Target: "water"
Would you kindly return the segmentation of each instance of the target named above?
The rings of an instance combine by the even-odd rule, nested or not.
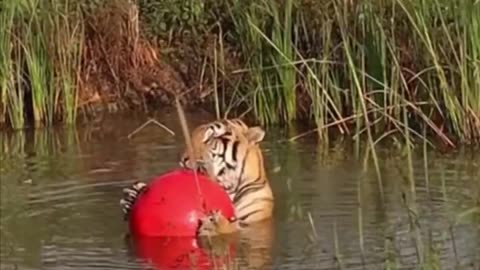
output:
[[[230,256],[231,269],[355,269],[415,269],[422,263],[427,266],[441,265],[440,269],[480,269],[480,215],[467,215],[460,221],[457,216],[479,205],[480,185],[480,155],[474,150],[442,155],[432,151],[425,162],[421,154],[415,154],[412,160],[413,176],[415,183],[415,204],[410,189],[408,160],[390,148],[379,148],[380,171],[383,185],[383,201],[378,185],[378,180],[371,161],[364,163],[364,150],[355,158],[355,150],[339,142],[327,148],[319,146],[314,138],[307,138],[290,144],[281,140],[297,133],[270,128],[263,146],[269,176],[275,196],[275,216],[270,226],[263,224],[222,244],[212,244],[220,251],[229,250],[223,246],[235,246],[235,251]],[[142,255],[137,246],[125,238],[127,227],[122,218],[118,203],[122,187],[137,180],[147,181],[156,175],[177,166],[179,153],[183,147],[183,140],[175,111],[159,113],[155,117],[178,134],[173,136],[155,126],[149,126],[128,140],[127,135],[147,120],[136,115],[109,117],[70,131],[58,128],[34,133],[0,134],[1,144],[1,269],[149,269],[149,260],[164,260],[176,244],[156,242],[156,249],[151,250],[153,257]],[[188,114],[191,127],[213,118],[209,114],[196,112]],[[417,215],[408,214],[410,207]]]

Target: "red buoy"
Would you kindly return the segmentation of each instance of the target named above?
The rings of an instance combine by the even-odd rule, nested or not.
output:
[[[205,217],[207,213],[213,210],[219,210],[228,220],[234,216],[234,210],[232,202],[223,188],[206,176],[196,172],[196,180],[194,171],[183,169],[178,169],[166,173],[152,180],[148,185],[146,190],[140,194],[132,208],[129,220],[131,233],[141,236],[152,236],[156,237],[173,236],[195,236],[199,223],[199,219]]]
[[[228,241],[222,242],[222,246],[215,246],[223,252],[214,252],[213,247],[203,247],[196,237],[135,237],[132,244],[135,250],[135,255],[140,259],[146,262],[151,270],[151,267],[158,270],[177,269],[196,269],[200,270],[215,269],[222,269],[231,264],[232,258],[235,258],[235,241]]]

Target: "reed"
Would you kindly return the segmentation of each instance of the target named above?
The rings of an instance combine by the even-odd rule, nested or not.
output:
[[[12,56],[16,51],[12,41],[14,26],[14,22],[15,14],[20,6],[18,1],[3,1],[0,7],[0,30],[3,34],[0,37],[0,126],[5,125],[8,120],[10,125],[15,128],[23,127],[24,123],[24,108],[23,91],[22,89],[16,90],[15,88],[16,78],[20,78],[20,73],[18,69],[21,62],[20,59],[13,59]]]
[[[0,30],[5,34],[0,37],[1,54],[0,63],[1,73],[0,77],[1,95],[0,125],[9,125],[15,129],[23,128],[27,123],[27,118],[30,113],[35,127],[50,125],[60,119],[72,124],[76,117],[77,88],[78,74],[80,70],[81,48],[83,41],[83,32],[82,21],[78,4],[69,0],[57,1],[24,0],[20,1],[7,0],[2,2],[0,10]]]
[[[478,74],[478,67],[480,36],[480,27],[478,15],[480,15],[480,6],[473,2],[458,2],[454,4],[446,1],[433,0],[422,2],[419,7],[410,6],[402,1],[397,1],[406,14],[411,25],[420,41],[418,45],[423,53],[422,61],[432,69],[424,75],[429,84],[433,99],[442,108],[443,116],[447,121],[447,129],[458,136],[463,140],[468,141],[478,137],[479,127],[479,114],[478,77],[472,74]]]
[[[271,1],[247,2],[233,0],[229,8],[235,31],[236,38],[240,41],[242,52],[246,61],[247,68],[252,71],[250,83],[243,94],[249,96],[249,103],[256,115],[262,123],[287,122],[296,119],[296,84],[297,72],[292,63],[296,62],[295,47],[291,38],[293,34],[295,21],[295,12],[294,1],[287,0],[282,3]]]
[[[288,122],[299,117],[314,119],[320,135],[329,124],[335,126],[343,133],[366,134],[372,144],[374,135],[381,139],[398,132],[404,138],[406,129],[417,138],[426,139],[422,131],[426,129],[425,135],[433,135],[448,145],[454,145],[453,140],[470,143],[478,142],[480,137],[479,51],[480,37],[480,3],[472,1],[423,0],[414,2],[399,0],[382,1],[374,0],[347,3],[339,0],[309,1],[292,2],[288,1],[239,2],[231,0],[230,13],[235,26],[232,30],[242,52],[251,77],[251,84],[246,84],[244,92],[257,119],[264,123]],[[405,127],[405,111],[409,125]]]
[[[26,6],[23,12],[28,21],[23,27],[21,39],[26,65],[26,71],[29,76],[29,82],[32,104],[33,117],[35,126],[39,126],[45,121],[52,122],[52,116],[53,104],[52,95],[50,91],[52,78],[51,66],[48,60],[47,36],[45,32],[47,24],[46,19],[40,12],[42,9],[40,1],[25,1]]]
[[[198,7],[190,6],[189,18],[183,18],[176,9],[166,10],[167,4],[158,10],[159,16],[148,12],[148,2],[139,2],[146,31],[154,18],[165,18],[167,24],[161,25],[157,38],[168,38],[169,45],[176,34],[188,30],[193,35],[210,35],[215,30],[213,64],[214,100],[217,117],[223,112],[227,115],[235,109],[249,113],[264,124],[287,123],[300,119],[312,120],[321,139],[328,140],[327,130],[333,128],[344,134],[368,137],[372,150],[379,141],[392,137],[405,138],[407,130],[413,140],[433,138],[450,147],[458,143],[480,143],[480,13],[480,2],[473,1],[423,0],[419,1],[389,0],[342,1],[338,0],[312,0],[251,1],[225,0],[215,3],[208,1]],[[0,12],[0,30],[7,34],[1,37],[0,124],[19,128],[25,125],[25,112],[29,112],[37,125],[50,124],[59,119],[71,123],[75,121],[78,105],[79,85],[83,47],[85,43],[84,19],[79,5],[74,1],[3,0]],[[234,90],[228,89],[221,80],[228,76],[224,64],[232,48],[240,54],[242,68],[232,74],[242,73],[238,82],[228,81]]]
[[[57,104],[55,112],[59,114],[65,122],[71,124],[76,120],[78,101],[79,79],[81,70],[81,61],[83,57],[83,49],[85,41],[85,29],[83,17],[80,11],[80,6],[74,4],[67,1],[64,5],[57,5],[52,0],[52,6],[54,13],[50,17],[54,29],[58,29],[58,33],[53,32],[49,34],[55,46],[54,53],[54,69],[55,79],[54,89],[58,89],[55,95],[56,104]]]

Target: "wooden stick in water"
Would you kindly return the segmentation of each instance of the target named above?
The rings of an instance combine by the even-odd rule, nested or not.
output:
[[[175,97],[177,111],[185,141],[186,145],[187,151],[188,152],[192,162],[195,169],[196,171],[197,167],[197,163],[196,160],[194,156],[194,151],[190,136],[190,134],[187,123],[183,108],[182,107],[178,98],[179,97]]]
[[[131,139],[131,137],[140,131],[144,128],[151,123],[153,123],[162,128],[172,135],[173,136],[176,134],[170,129],[158,121],[152,118],[149,119],[149,120],[144,123],[139,127],[132,132],[126,137],[129,139]]]
[[[194,175],[198,194],[199,194],[200,198],[202,201],[202,206],[205,207],[203,199],[203,195],[199,186],[199,184],[197,174],[197,163],[196,158],[194,155],[194,151],[190,136],[190,134],[187,123],[183,108],[182,107],[177,95],[175,99],[176,103],[177,111],[180,122],[184,136],[188,153],[189,153],[190,159],[193,165],[194,171]]]

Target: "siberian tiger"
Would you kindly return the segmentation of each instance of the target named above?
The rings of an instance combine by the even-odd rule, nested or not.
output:
[[[265,131],[259,127],[249,127],[239,119],[230,119],[211,122],[197,127],[192,133],[191,138],[193,149],[193,159],[186,149],[182,155],[179,166],[190,169],[196,169],[194,165],[197,164],[197,169],[206,173],[223,187],[228,194],[234,205],[237,219],[234,225],[242,228],[249,224],[268,219],[272,216],[274,198],[265,170],[263,156],[259,143],[264,139]],[[126,217],[137,196],[146,188],[144,184],[137,182],[131,187],[124,189],[124,198],[120,201]],[[212,213],[209,222],[219,223],[218,213]]]

